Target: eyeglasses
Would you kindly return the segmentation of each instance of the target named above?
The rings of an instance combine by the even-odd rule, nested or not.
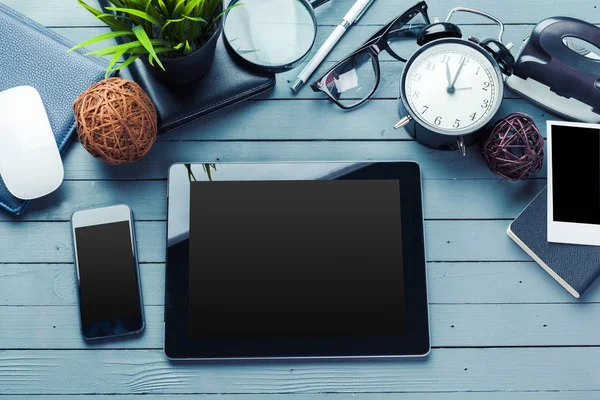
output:
[[[405,62],[418,48],[416,39],[422,28],[431,23],[427,14],[427,5],[423,0],[391,21],[346,58],[338,63],[313,83],[310,87],[316,92],[321,91],[328,95],[337,105],[344,109],[352,109],[364,103],[377,89],[380,79],[379,53],[384,50],[396,59]]]

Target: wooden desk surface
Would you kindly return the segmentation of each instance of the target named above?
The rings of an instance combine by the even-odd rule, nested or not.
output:
[[[275,91],[205,119],[196,126],[160,137],[149,156],[136,164],[111,168],[90,157],[80,145],[74,144],[65,157],[65,182],[58,192],[33,204],[25,215],[19,219],[0,212],[0,399],[17,394],[59,398],[86,393],[90,398],[129,399],[134,394],[147,394],[144,399],[213,399],[217,400],[392,399],[600,399],[600,284],[595,285],[580,302],[573,299],[504,234],[509,223],[545,185],[545,172],[521,183],[506,182],[489,172],[476,147],[468,149],[468,156],[430,150],[412,141],[404,131],[391,129],[397,119],[396,100],[401,64],[382,54],[382,82],[373,100],[358,110],[345,113],[306,86],[295,98],[287,87],[298,70],[279,75]],[[167,166],[176,161],[255,161],[348,160],[417,160],[423,169],[432,346],[430,357],[417,361],[287,362],[234,364],[218,363],[199,365],[169,363],[162,351]],[[119,202],[130,204],[135,212],[147,322],[146,334],[136,339],[89,346],[80,338],[69,218],[74,210]],[[431,0],[429,15],[444,18],[452,7],[460,5],[483,9],[507,22],[506,38],[518,45],[540,19],[565,14],[600,24],[600,11],[592,0],[561,1]],[[107,31],[73,0],[1,0],[76,42]],[[344,36],[320,71],[350,52],[380,26],[405,9],[410,3],[391,0],[377,0],[361,21]],[[353,0],[337,0],[317,10],[320,45],[350,6]],[[545,134],[546,113],[507,92],[500,114],[521,110],[533,116]],[[471,24],[464,31],[482,37],[497,36],[496,26]]]

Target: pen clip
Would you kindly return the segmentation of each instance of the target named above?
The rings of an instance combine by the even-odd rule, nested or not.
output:
[[[352,23],[354,24],[358,22],[359,20],[365,13],[375,0],[370,0]]]

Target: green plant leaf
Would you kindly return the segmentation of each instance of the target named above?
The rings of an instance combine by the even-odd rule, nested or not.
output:
[[[140,57],[142,55],[132,55],[120,65],[115,68],[114,71],[117,71],[127,67]]]
[[[183,15],[183,18],[193,21],[197,22],[201,22],[205,23],[208,22],[204,19],[200,17],[192,17],[185,15]]]
[[[185,19],[186,18],[181,18],[179,19],[173,19],[167,20],[161,29],[159,33],[159,37],[161,37],[166,28],[171,24],[172,24],[184,21]]]
[[[133,41],[97,50],[85,54],[90,55],[103,56],[112,55],[122,50],[123,49],[127,50],[142,45],[137,41]]]
[[[167,19],[171,18],[171,14],[164,1],[165,0],[158,0],[158,4],[160,9],[164,15],[166,19]]]
[[[161,68],[161,69],[165,70],[164,66],[158,57],[151,40],[146,33],[142,26],[137,25],[131,30],[135,34],[142,46],[148,50],[150,63],[152,66],[152,58],[156,59],[157,63]]]
[[[165,23],[166,15],[161,14],[161,13],[158,9],[154,7],[153,0],[148,0],[145,11],[154,18],[161,23],[161,27]]]
[[[241,6],[243,6],[243,3],[239,3],[228,7],[220,13],[215,17],[214,16],[214,21],[216,21],[218,20],[224,15],[232,9]]]
[[[95,37],[85,41],[75,46],[67,51],[70,52],[89,45],[102,41],[114,38],[125,36],[134,36],[133,32],[129,31],[113,31],[105,34],[99,35]]]
[[[191,53],[192,51],[192,50],[191,46],[190,46],[188,41],[186,39],[185,46],[183,54],[186,55]]]
[[[96,9],[92,7],[87,4],[82,0],[78,0],[79,4],[108,26],[112,28],[112,29],[116,31],[120,31],[127,30],[128,27],[115,19],[113,15],[103,13],[103,12]]]
[[[123,50],[116,52],[112,58],[106,70],[105,77],[105,78],[109,78],[108,77],[112,71],[113,67],[121,58],[124,54],[125,54],[126,50]]]
[[[187,15],[191,14],[192,10],[197,6],[198,6],[201,1],[205,1],[203,0],[189,0],[187,4],[185,6],[182,13],[186,15]]]
[[[108,10],[126,13],[127,14],[133,15],[152,23],[153,24],[159,27],[162,27],[162,23],[148,13],[138,10],[130,8],[111,7],[107,7]]]
[[[130,52],[132,48],[133,49],[137,47],[143,47],[139,40],[135,40],[137,41],[133,41],[121,44],[90,52],[85,55],[90,55],[103,56],[112,55],[121,50],[126,48],[126,52]],[[163,40],[152,39],[151,42],[154,47],[158,45],[163,46],[170,46],[171,44],[170,42]]]
[[[179,1],[176,5],[173,11],[173,18],[178,18],[181,14],[184,8],[185,4],[185,0],[179,0]]]

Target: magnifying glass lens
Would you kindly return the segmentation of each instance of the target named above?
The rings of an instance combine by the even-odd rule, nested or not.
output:
[[[230,10],[224,21],[224,32],[231,49],[241,57],[250,63],[268,69],[289,68],[308,53],[314,42],[316,34],[316,28],[313,14],[307,3],[299,0],[239,0],[241,5]]]

